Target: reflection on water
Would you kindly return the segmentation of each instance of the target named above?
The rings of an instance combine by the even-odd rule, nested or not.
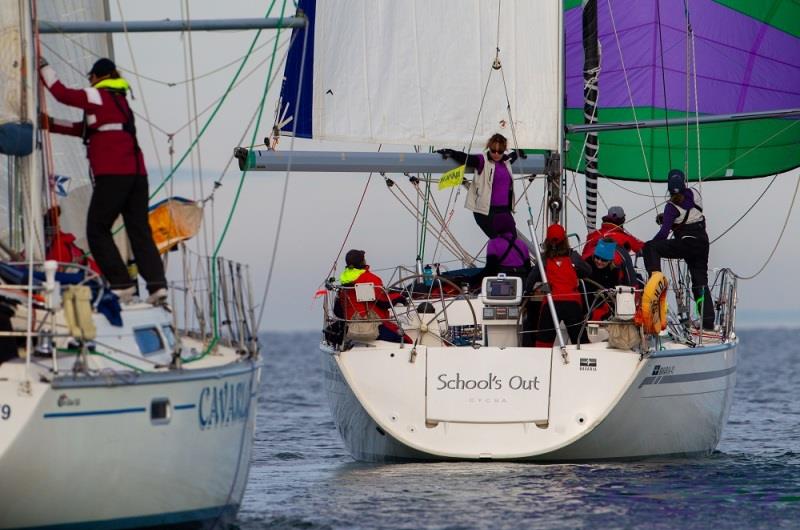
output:
[[[627,528],[800,528],[800,442],[796,433],[800,423],[798,347],[792,343],[795,332],[743,332],[736,393],[730,420],[717,453],[708,458],[586,464],[444,463],[406,464],[366,464],[354,462],[343,448],[324,401],[319,358],[316,348],[318,333],[268,336],[268,357],[253,467],[238,526],[243,529],[281,528]]]

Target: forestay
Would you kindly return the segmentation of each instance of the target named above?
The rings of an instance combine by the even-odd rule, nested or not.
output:
[[[501,132],[513,143],[512,120],[515,127],[516,146],[558,150],[562,83],[559,71],[561,14],[558,1],[508,0],[500,3],[482,1],[372,0],[322,1],[299,3],[309,18],[314,37],[308,39],[300,109],[295,106],[299,68],[293,73],[289,69],[281,98],[289,105],[288,114],[297,120],[297,136],[331,140],[376,143],[467,146],[482,144],[492,133]],[[304,39],[296,38],[292,44],[294,64],[299,64]],[[502,70],[491,70],[497,47]],[[292,131],[295,123],[288,123],[283,130]],[[509,118],[506,89],[511,112]]]

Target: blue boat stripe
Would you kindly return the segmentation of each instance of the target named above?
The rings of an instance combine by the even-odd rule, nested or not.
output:
[[[684,374],[666,375],[658,375],[645,377],[639,386],[640,388],[646,385],[657,384],[664,384],[688,382],[707,380],[724,377],[733,373],[736,371],[736,365],[726,369],[713,371]]]
[[[44,413],[44,418],[74,417],[81,416],[111,415],[133,413],[142,413],[148,410],[144,407],[134,407],[136,408],[114,409],[87,411],[65,412],[58,412]]]
[[[176,410],[186,410],[195,408],[197,406],[193,403],[191,403],[187,404],[175,405],[174,408]]]

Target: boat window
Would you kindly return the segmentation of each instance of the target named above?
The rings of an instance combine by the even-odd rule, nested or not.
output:
[[[156,327],[148,327],[134,330],[135,339],[140,350],[143,355],[147,355],[162,351],[164,349],[164,345],[161,336]]]
[[[171,417],[171,406],[169,398],[156,398],[151,401],[150,411],[151,417],[151,422],[155,425],[160,425],[169,424]]]
[[[173,350],[176,344],[176,340],[174,331],[171,325],[162,325],[162,331],[164,336],[167,342],[169,349]]]

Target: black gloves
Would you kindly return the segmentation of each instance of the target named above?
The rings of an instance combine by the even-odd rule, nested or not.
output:
[[[42,68],[49,65],[48,61],[42,56],[39,56],[39,60],[38,64],[39,68]]]
[[[663,219],[664,215],[663,213],[658,213],[656,217],[656,222],[659,226],[660,225],[663,223]]]
[[[440,149],[436,151],[435,152],[441,155],[443,159],[448,159],[456,152],[452,149],[444,148],[446,149]]]

